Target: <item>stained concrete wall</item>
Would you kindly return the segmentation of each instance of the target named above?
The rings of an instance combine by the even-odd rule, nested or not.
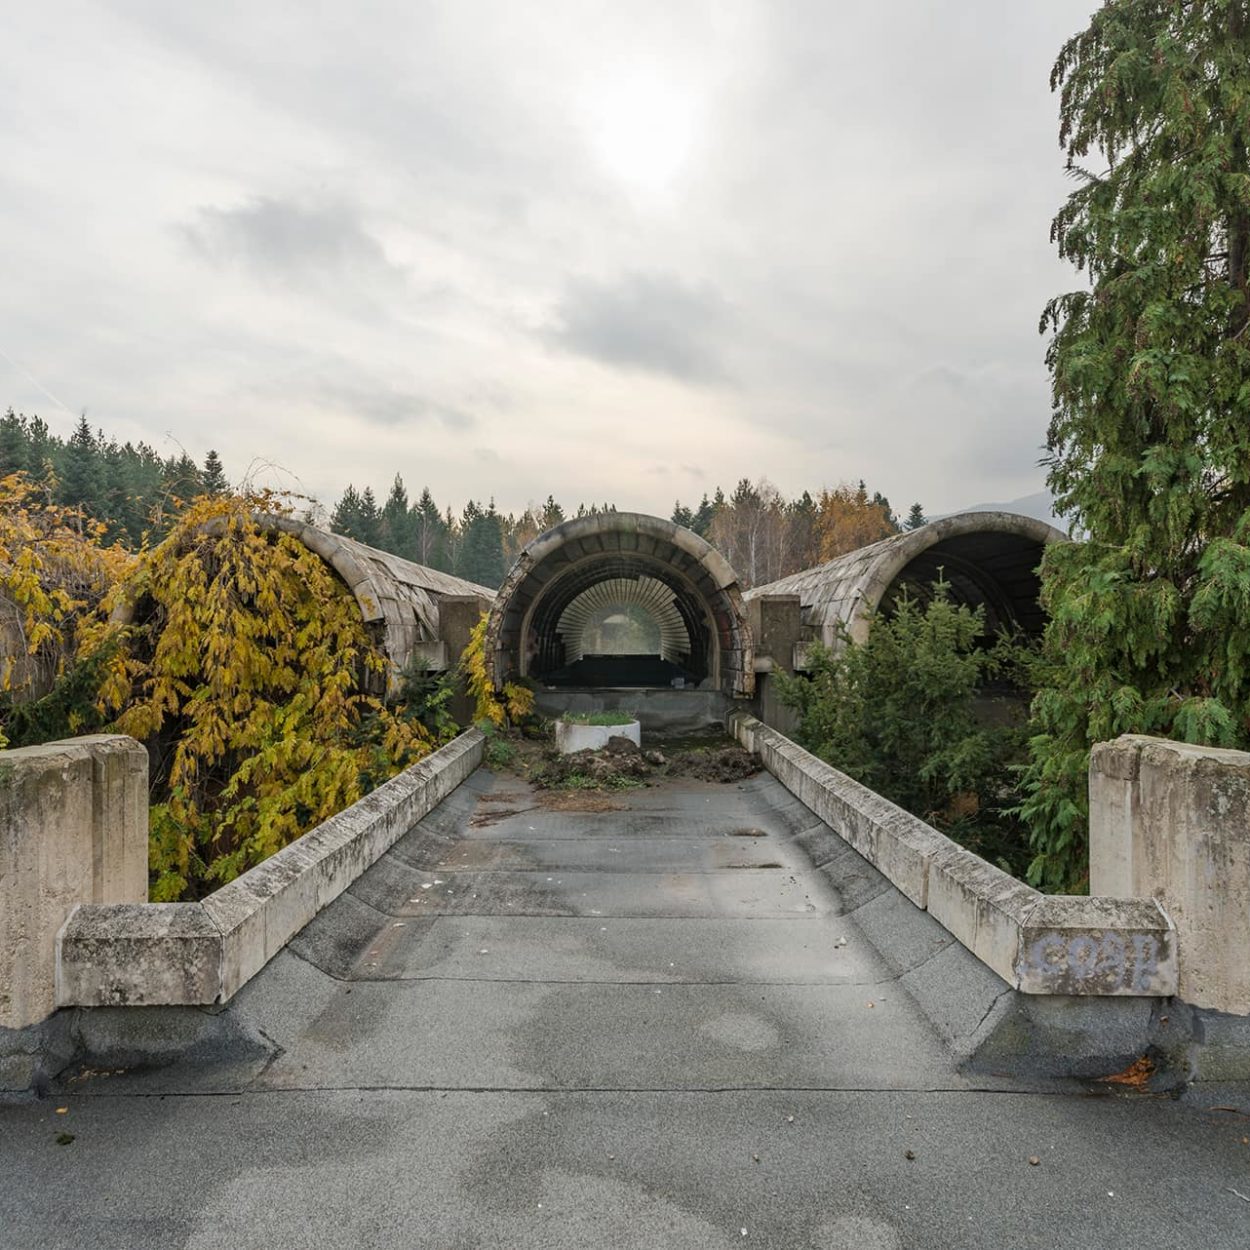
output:
[[[481,762],[484,737],[473,728],[198,903],[79,906],[66,921],[57,943],[57,1006],[119,1006],[210,1005],[227,1001],[321,910],[379,858],[387,849],[474,771]]]
[[[1110,895],[1147,897],[1158,901],[1175,925],[1180,941],[1179,995],[1190,1005],[1238,1015],[1250,1015],[1250,753],[1205,747],[1127,734],[1113,742],[1095,745],[1090,767],[1090,866],[1092,890]]]
[[[0,752],[0,1028],[18,1029],[41,1021],[55,1009],[56,937],[69,915],[80,904],[140,904],[147,896],[148,834],[148,756],[142,745],[125,736],[101,735]]]
[[[1011,988],[1030,995],[1159,997],[1174,994],[1177,988],[1177,938],[1167,915],[1152,898],[1045,896],[962,847],[916,817],[846,776],[753,717],[737,712],[729,717],[729,729],[792,793],[900,890],[914,905],[925,910]]]

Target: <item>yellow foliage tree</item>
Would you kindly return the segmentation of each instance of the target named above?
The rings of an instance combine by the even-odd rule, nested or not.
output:
[[[470,641],[462,656],[460,665],[469,693],[475,700],[474,722],[486,721],[497,728],[503,728],[509,720],[517,721],[531,714],[534,704],[534,692],[520,683],[508,682],[497,694],[487,669],[485,650],[485,639],[489,616],[484,613],[470,635]]]
[[[107,663],[99,697],[102,710],[116,717],[116,728],[155,745],[156,786],[168,799],[152,808],[153,899],[166,900],[195,895],[231,879],[361,796],[370,777],[387,776],[430,752],[436,741],[421,722],[363,692],[365,674],[380,671],[386,661],[369,639],[355,599],[324,562],[293,536],[257,525],[255,515],[287,510],[275,496],[198,499],[188,507],[165,540],[141,557],[137,571],[120,590],[134,602],[133,619]],[[117,637],[117,626],[100,626],[86,649]]]
[[[818,500],[816,527],[819,537],[819,559],[826,561],[876,542],[897,532],[886,507],[869,499],[862,484],[855,486],[844,483],[835,488],[822,490]]]
[[[46,693],[72,660],[84,628],[112,586],[134,566],[134,558],[117,546],[102,546],[104,527],[88,520],[81,513],[53,505],[45,488],[35,485],[23,473],[0,478],[0,689],[13,703],[28,701]]]

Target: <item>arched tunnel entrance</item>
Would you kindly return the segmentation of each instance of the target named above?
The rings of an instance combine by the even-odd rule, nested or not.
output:
[[[1041,635],[1046,617],[1039,603],[1040,581],[1038,571],[1044,547],[1054,534],[982,530],[947,537],[918,552],[898,572],[881,597],[878,609],[888,617],[903,592],[924,604],[932,598],[936,584],[944,582],[953,601],[985,611],[985,636],[992,638],[1003,632],[1019,631],[1030,636]]]
[[[632,513],[611,513],[571,519],[526,546],[497,595],[487,627],[487,654],[496,687],[513,677],[524,677],[547,689],[691,690],[734,698],[750,697],[754,688],[754,648],[736,575],[721,555],[692,532],[663,519]]]
[[[1039,602],[1040,582],[1038,571],[1047,544],[1067,541],[1061,532],[1041,520],[1009,513],[980,512],[953,515],[838,557],[822,565],[750,590],[745,597],[754,622],[761,667],[797,673],[807,670],[812,641],[837,650],[847,642],[864,643],[876,618],[890,616],[903,593],[923,603],[933,598],[935,584],[944,581],[954,602],[984,611],[983,645],[989,646],[1003,630],[1037,637],[1044,628],[1046,616]],[[793,712],[778,702],[769,675],[763,674],[756,694],[762,719],[786,731],[793,725]],[[983,693],[1017,704],[1004,712],[1015,717],[1023,705],[1021,692],[990,682]]]

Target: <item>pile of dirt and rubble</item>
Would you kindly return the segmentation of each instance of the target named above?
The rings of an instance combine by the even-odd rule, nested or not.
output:
[[[682,778],[712,782],[735,782],[751,776],[760,771],[759,761],[752,755],[736,746],[670,750],[642,749],[625,737],[613,737],[605,748],[560,755],[551,752],[530,779],[541,788],[555,789],[576,788],[626,788],[670,778]]]

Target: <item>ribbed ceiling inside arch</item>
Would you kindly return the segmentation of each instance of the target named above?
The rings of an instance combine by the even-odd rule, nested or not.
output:
[[[639,559],[617,555],[565,575],[548,588],[536,604],[532,620],[534,652],[530,664],[531,675],[549,685],[588,686],[644,686],[695,685],[708,676],[709,629],[704,608],[688,588],[664,580],[664,572]]]
[[[563,642],[566,664],[578,661],[587,655],[658,654],[662,659],[675,663],[688,659],[691,649],[689,632],[676,605],[676,593],[662,581],[647,575],[634,578],[613,578],[600,582],[581,592],[562,612],[556,628]]]

